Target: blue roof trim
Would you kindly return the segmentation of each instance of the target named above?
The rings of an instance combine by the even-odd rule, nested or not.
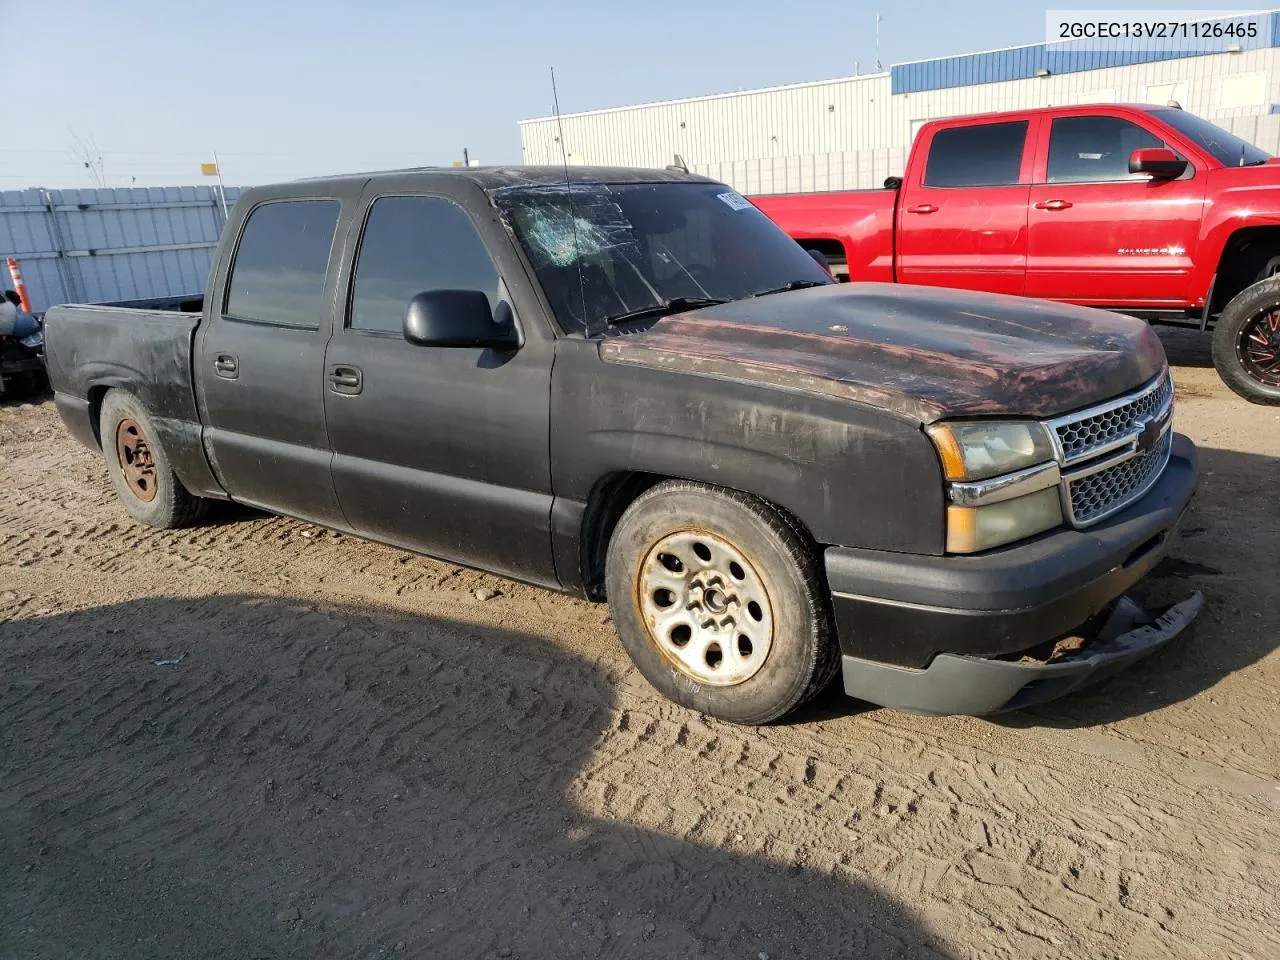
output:
[[[1054,75],[1200,56],[1213,55],[1210,51],[1188,49],[1144,50],[1118,44],[1113,50],[1081,49],[1082,43],[1043,44],[965,55],[890,66],[891,90],[894,95],[1022,79],[1034,78],[1041,69],[1047,69]],[[1240,39],[1239,44],[1244,50],[1280,47],[1280,11],[1270,13],[1270,30],[1263,29],[1258,37]]]

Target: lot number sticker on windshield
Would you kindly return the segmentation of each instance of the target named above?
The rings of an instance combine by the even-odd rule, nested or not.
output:
[[[718,194],[718,198],[732,209],[737,210],[749,209],[752,205],[748,199],[733,191],[729,192]]]

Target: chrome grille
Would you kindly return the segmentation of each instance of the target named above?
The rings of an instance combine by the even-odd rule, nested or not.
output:
[[[1120,438],[1144,417],[1158,414],[1172,398],[1173,387],[1170,375],[1166,372],[1138,393],[1103,406],[1053,421],[1051,425],[1062,452],[1064,465],[1077,462],[1105,449]]]
[[[1173,383],[1167,370],[1144,387],[1116,400],[1049,421],[1062,474],[1062,501],[1067,520],[1076,527],[1084,527],[1110,516],[1144,495],[1154,484],[1171,458]]]
[[[1158,477],[1169,459],[1172,443],[1172,431],[1165,433],[1157,446],[1145,454],[1131,457],[1117,464],[1067,482],[1067,494],[1072,515],[1076,524],[1082,526],[1113,512],[1145,493]]]

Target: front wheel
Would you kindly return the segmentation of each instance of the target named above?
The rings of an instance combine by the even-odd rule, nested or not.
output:
[[[683,705],[732,723],[758,724],[778,719],[821,690],[833,676],[839,661],[827,598],[815,550],[780,512],[752,496],[686,481],[665,481],[642,494],[624,513],[611,537],[606,560],[606,584],[610,607],[621,641],[638,669],[659,692]]]
[[[1213,353],[1214,365],[1223,381],[1236,393],[1252,403],[1280,406],[1280,276],[1273,276],[1247,288],[1230,301],[1217,320],[1213,338]]]

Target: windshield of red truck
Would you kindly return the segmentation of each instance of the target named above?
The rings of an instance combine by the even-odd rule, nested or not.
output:
[[[582,184],[504,188],[494,192],[493,199],[527,255],[563,330],[591,331],[623,318],[742,298],[785,287],[833,282],[815,260],[744,197],[721,184],[668,182],[640,184]]]
[[[1170,108],[1149,111],[1158,119],[1178,131],[1225,166],[1246,166],[1263,164],[1270,158],[1270,154],[1200,117],[1182,110]]]

